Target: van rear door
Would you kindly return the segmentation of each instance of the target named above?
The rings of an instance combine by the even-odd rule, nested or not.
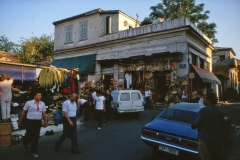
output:
[[[142,97],[140,93],[141,92],[132,92],[131,95],[131,99],[132,103],[131,106],[132,110],[138,110],[143,109]]]
[[[119,102],[119,107],[118,111],[120,112],[124,112],[128,110],[131,110],[132,101],[130,99],[130,93],[128,92],[123,93],[125,92],[121,93],[120,94],[119,100],[118,104]]]

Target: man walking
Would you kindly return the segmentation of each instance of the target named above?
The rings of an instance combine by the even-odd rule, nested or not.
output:
[[[26,124],[26,132],[25,136],[23,140],[24,149],[26,152],[28,144],[31,143],[31,155],[36,158],[40,156],[37,153],[38,143],[39,133],[40,135],[41,123],[43,117],[44,123],[44,127],[47,127],[47,123],[45,111],[46,111],[45,104],[41,101],[40,101],[42,96],[41,93],[37,92],[34,95],[34,100],[28,101],[26,103],[24,107],[19,120],[18,123],[20,126],[22,123],[22,121],[26,114],[27,114],[26,119],[27,117]]]
[[[106,90],[105,95],[105,101],[106,107],[105,116],[105,120],[109,123],[110,123],[111,115],[112,117],[112,112],[114,104],[113,103],[113,99],[111,95],[109,90]]]
[[[70,138],[71,140],[72,146],[71,153],[76,154],[81,154],[78,150],[78,146],[77,131],[77,127],[76,116],[77,106],[76,101],[77,95],[74,93],[73,92],[70,96],[70,98],[64,102],[62,106],[63,116],[63,133],[59,138],[55,144],[55,149],[57,152],[59,148],[66,138]]]
[[[102,116],[104,111],[105,113],[105,100],[104,95],[103,97],[101,93],[98,89],[96,92],[97,97],[95,97],[96,106],[95,107],[95,115],[98,122],[98,129],[101,129],[102,125]]]
[[[145,96],[146,108],[148,111],[150,108],[150,91],[148,86],[147,86],[145,91],[145,95],[143,96]]]
[[[219,160],[223,160],[224,158],[223,136],[223,128],[222,128],[224,124],[224,115],[222,111],[220,111],[216,105],[217,101],[217,97],[215,93],[209,93],[211,92],[207,93],[204,99],[204,104],[206,107],[201,108],[193,124],[192,123],[192,128],[194,129],[198,128],[198,152],[201,159],[202,160],[212,160],[214,159]]]
[[[1,74],[3,75],[0,75],[0,98],[1,106],[2,118],[4,122],[10,121],[10,105],[12,98],[12,86],[11,86],[13,82],[13,79],[9,77],[8,78],[5,74]]]

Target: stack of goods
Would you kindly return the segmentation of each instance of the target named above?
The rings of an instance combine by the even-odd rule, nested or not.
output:
[[[47,114],[47,119],[48,125],[53,125],[54,123],[54,114],[55,113],[51,112]]]
[[[18,114],[14,115],[16,114],[11,114],[10,116],[12,124],[13,130],[17,130],[19,127],[18,126],[18,122],[16,121],[20,118],[18,118]]]

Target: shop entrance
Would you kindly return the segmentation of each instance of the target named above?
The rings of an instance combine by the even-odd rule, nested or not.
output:
[[[104,77],[103,81],[104,87],[104,93],[105,91],[106,90],[112,88],[113,82],[113,74],[104,74],[103,77]]]
[[[155,72],[154,75],[155,87],[154,87],[156,92],[160,95],[159,97],[159,101],[164,101],[164,98],[169,89],[170,81],[170,71],[167,71],[163,72]]]

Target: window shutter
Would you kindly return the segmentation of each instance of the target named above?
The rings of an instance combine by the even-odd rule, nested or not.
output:
[[[103,35],[107,34],[106,33],[106,17],[107,16],[103,17]]]
[[[83,23],[80,23],[79,27],[80,26],[79,34],[80,32],[80,40],[84,39],[83,38]]]
[[[85,39],[88,39],[88,22],[86,22],[85,25],[85,30],[84,31],[85,35]]]
[[[70,30],[69,33],[70,31],[69,35],[70,33],[69,38],[69,42],[73,41],[72,40],[72,26],[69,27]]]
[[[109,30],[109,34],[112,33],[112,16],[109,16],[109,28],[108,26]]]

